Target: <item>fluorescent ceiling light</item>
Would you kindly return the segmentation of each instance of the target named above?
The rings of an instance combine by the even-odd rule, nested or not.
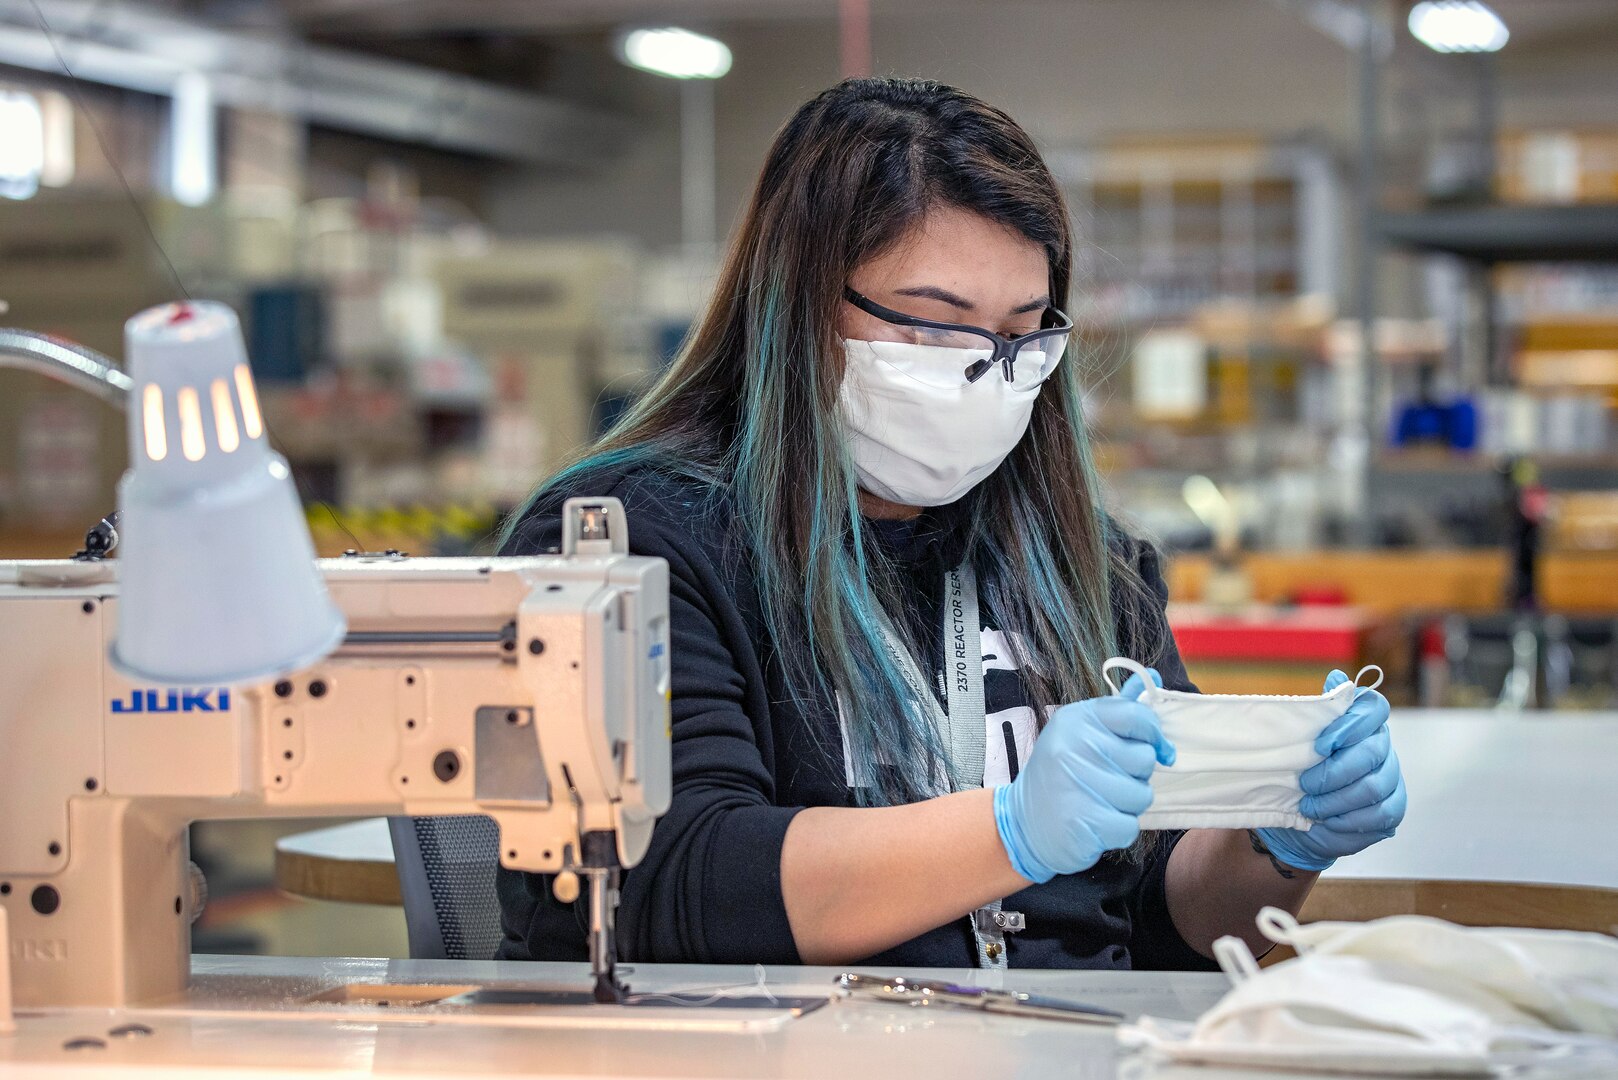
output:
[[[666,77],[682,79],[718,79],[730,70],[733,54],[722,41],[679,28],[669,27],[653,29],[636,29],[625,34],[620,41],[621,59],[630,66]]]
[[[1463,53],[1496,52],[1509,40],[1509,31],[1501,18],[1486,4],[1478,0],[1426,0],[1413,6],[1408,19],[1408,26],[1412,34],[1425,45],[1439,53]]]
[[[45,160],[44,126],[39,101],[32,93],[0,91],[0,196],[15,199],[27,199],[37,192]]]
[[[170,112],[171,192],[175,200],[186,206],[201,206],[214,197],[217,181],[216,156],[216,117],[212,88],[208,77],[196,72],[186,72],[175,81]]]

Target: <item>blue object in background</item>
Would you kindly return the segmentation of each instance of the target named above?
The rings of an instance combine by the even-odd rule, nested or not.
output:
[[[254,376],[261,382],[301,382],[319,366],[324,355],[325,333],[324,308],[319,290],[305,285],[277,285],[253,289],[247,297],[248,331],[248,352]]]
[[[1404,406],[1399,412],[1392,441],[1395,446],[1407,446],[1440,442],[1445,424],[1445,410],[1440,406],[1423,402]]]
[[[1401,407],[1397,414],[1391,439],[1392,445],[1399,447],[1437,445],[1460,451],[1473,450],[1477,444],[1477,418],[1475,404],[1468,398],[1461,398],[1449,404],[1439,404],[1429,401],[1419,401]]]
[[[1463,397],[1457,400],[1450,406],[1449,429],[1449,445],[1458,450],[1471,450],[1476,448],[1478,435],[1476,405],[1470,398]]]
[[[599,437],[607,432],[633,404],[637,398],[633,395],[622,394],[614,395],[608,394],[598,399],[593,410],[593,437]]]
[[[688,321],[670,321],[657,324],[654,330],[654,349],[660,366],[665,368],[671,364],[678,354],[687,334],[693,325]]]

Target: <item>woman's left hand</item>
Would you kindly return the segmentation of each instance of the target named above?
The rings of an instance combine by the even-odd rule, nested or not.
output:
[[[1319,735],[1315,749],[1326,759],[1302,773],[1299,781],[1304,793],[1298,810],[1314,823],[1308,831],[1269,828],[1256,830],[1266,846],[1280,863],[1309,872],[1328,869],[1338,857],[1354,854],[1394,834],[1406,811],[1406,789],[1387,724],[1391,709],[1385,697],[1372,689],[1360,689],[1348,710]],[[1332,671],[1325,682],[1325,690],[1329,692],[1349,680],[1342,671]]]

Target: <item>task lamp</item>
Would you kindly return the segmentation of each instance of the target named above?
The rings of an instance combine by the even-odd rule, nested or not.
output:
[[[269,446],[237,316],[223,303],[190,301],[149,308],[126,323],[126,369],[131,382],[128,401],[129,468],[119,485],[120,587],[116,639],[109,654],[114,667],[132,678],[161,684],[224,685],[260,681],[310,665],[336,648],[347,632],[344,619],[326,592],[286,460]]]

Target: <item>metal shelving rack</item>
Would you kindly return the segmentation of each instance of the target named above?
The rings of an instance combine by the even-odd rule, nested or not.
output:
[[[1076,148],[1049,155],[1080,228],[1075,259],[1075,294],[1089,305],[1074,315],[1097,329],[1146,324],[1178,318],[1200,304],[1222,299],[1287,300],[1300,293],[1335,293],[1339,243],[1332,214],[1319,212],[1338,198],[1337,181],[1328,150],[1304,141],[1227,140],[1192,143],[1166,141]]]
[[[1408,209],[1386,209],[1388,165],[1379,105],[1400,38],[1383,0],[1359,0],[1363,31],[1349,42],[1360,60],[1361,108],[1359,255],[1356,266],[1358,313],[1367,325],[1375,318],[1375,259],[1386,250],[1446,256],[1459,260],[1464,282],[1451,367],[1460,384],[1475,392],[1520,387],[1512,349],[1504,346],[1502,334],[1515,324],[1503,304],[1497,269],[1508,264],[1611,264],[1618,268],[1618,206],[1586,203],[1556,204],[1504,201],[1514,187],[1502,174],[1497,63],[1492,53],[1443,58],[1416,48],[1407,53],[1403,73],[1462,94],[1435,109],[1436,114],[1460,104],[1467,120],[1448,147],[1465,167],[1457,173],[1422,169],[1424,202]],[[1415,483],[1441,482],[1450,493],[1467,486],[1482,494],[1511,457],[1479,453],[1456,459],[1415,451],[1377,451],[1367,460],[1366,491],[1384,499]],[[1612,453],[1570,454],[1531,451],[1520,455],[1533,460],[1550,487],[1587,489],[1614,467]],[[1365,354],[1367,418],[1378,395],[1375,383],[1388,375],[1369,353]],[[1433,131],[1417,127],[1412,149],[1420,146],[1424,165],[1432,165]],[[1377,441],[1373,418],[1366,433]],[[1429,186],[1444,175],[1441,191]]]
[[[1492,265],[1507,262],[1618,262],[1618,205],[1576,205],[1558,206],[1488,204],[1472,206],[1437,207],[1409,212],[1380,212],[1377,226],[1382,242],[1411,250],[1452,254],[1476,262]]]

